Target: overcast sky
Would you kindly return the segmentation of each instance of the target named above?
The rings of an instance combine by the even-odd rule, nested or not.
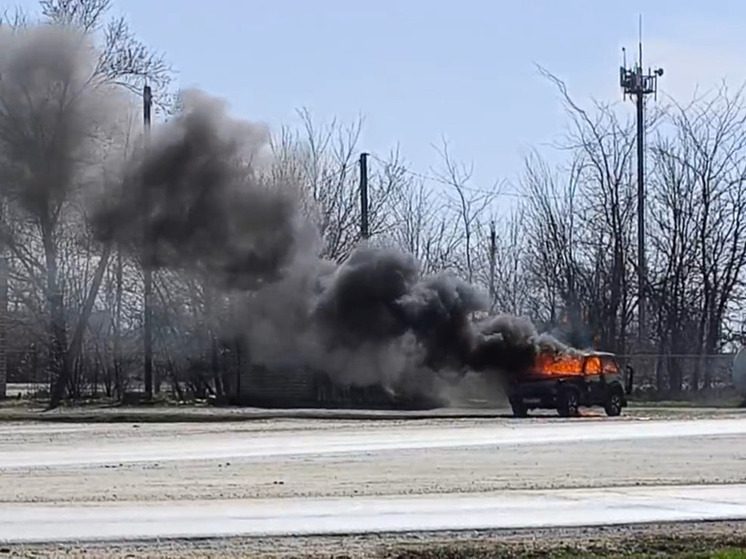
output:
[[[362,148],[380,154],[398,143],[414,169],[425,173],[438,161],[432,146],[445,135],[458,159],[474,163],[476,184],[484,187],[501,178],[514,179],[520,171],[522,158],[530,147],[546,145],[560,136],[564,119],[555,90],[536,72],[536,62],[560,76],[580,99],[619,100],[618,75],[622,46],[636,49],[638,15],[643,12],[646,64],[665,67],[661,89],[677,96],[691,96],[696,86],[711,88],[724,76],[735,86],[746,80],[746,32],[746,1],[641,1],[528,0],[509,2],[465,0],[381,0],[362,2],[335,0],[114,0],[115,11],[126,14],[138,36],[156,49],[164,52],[177,71],[178,86],[198,86],[228,99],[238,115],[274,125],[295,122],[294,110],[305,106],[320,119],[366,117]],[[6,3],[35,7],[36,0]]]

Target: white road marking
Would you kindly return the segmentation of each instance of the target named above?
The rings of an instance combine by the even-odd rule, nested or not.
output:
[[[146,503],[91,503],[70,505],[4,504],[0,509],[0,543],[145,539],[177,537],[311,535],[414,531],[586,526],[650,522],[746,519],[746,485],[731,485],[650,487],[621,487],[589,490],[582,489],[528,491],[507,491],[477,495],[435,495],[415,497],[186,501]]]
[[[602,441],[738,435],[746,434],[746,418],[690,421],[646,421],[580,420],[549,424],[517,423],[483,426],[465,426],[424,427],[401,425],[367,431],[344,430],[336,431],[289,431],[277,433],[234,432],[229,434],[213,433],[186,436],[182,439],[148,438],[137,440],[66,441],[63,434],[55,434],[50,443],[9,448],[0,453],[0,469],[55,466],[211,459],[235,459],[301,455],[342,454],[439,448],[495,447],[583,441]]]

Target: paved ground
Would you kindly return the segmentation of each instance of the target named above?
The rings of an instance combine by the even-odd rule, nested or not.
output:
[[[0,511],[0,541],[7,543],[96,540],[126,540],[228,536],[241,535],[255,537],[300,535],[354,534],[456,530],[590,526],[658,522],[746,519],[746,484],[735,485],[687,486],[507,491],[474,494],[370,497],[322,499],[294,498],[261,500],[231,499],[179,502],[54,505],[6,503]]]
[[[543,418],[524,421],[496,418],[393,420],[335,420],[281,419],[215,423],[90,424],[4,423],[0,439],[0,541],[58,540],[63,537],[148,537],[172,535],[320,533],[403,528],[415,530],[504,527],[717,518],[746,518],[746,417],[661,421],[638,415],[633,419],[592,417],[573,420]]]

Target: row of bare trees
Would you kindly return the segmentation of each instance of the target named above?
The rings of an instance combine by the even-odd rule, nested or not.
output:
[[[32,354],[31,361],[48,369],[53,405],[76,391],[75,378],[80,376],[81,356],[114,246],[96,246],[85,225],[84,193],[119,179],[110,162],[124,158],[130,146],[129,114],[116,126],[103,126],[117,120],[100,118],[108,106],[99,102],[108,95],[140,88],[146,79],[165,88],[170,72],[164,60],[137,40],[123,18],[107,19],[110,0],[42,0],[40,5],[44,26],[37,25],[19,12],[3,19],[0,28],[6,57],[0,82],[0,173],[3,199],[2,240],[10,261],[11,347]],[[98,47],[94,54],[70,35],[63,38],[54,29],[75,28]],[[17,48],[26,58],[12,59]],[[67,49],[54,48],[64,43]]]
[[[643,352],[658,355],[655,365],[657,390],[675,392],[711,387],[712,380],[706,358],[743,343],[743,305],[746,256],[744,233],[746,141],[746,106],[742,89],[731,91],[724,85],[683,105],[671,100],[653,111],[647,127],[648,188],[647,284],[643,286],[649,299],[647,331],[649,335],[642,347],[637,344],[637,268],[634,130],[625,107],[596,103],[586,110],[572,99],[561,81],[547,73],[559,90],[569,118],[569,130],[559,146],[566,156],[562,164],[552,168],[537,152],[526,158],[523,184],[527,197],[515,217],[508,219],[504,261],[522,260],[522,294],[505,291],[522,302],[518,311],[559,329],[572,343],[587,344],[624,354]],[[681,356],[694,365],[683,371]],[[525,234],[509,236],[518,226]]]
[[[445,140],[439,149],[440,165],[424,174],[413,172],[397,150],[373,157],[369,199],[371,242],[412,252],[426,274],[449,269],[492,293],[492,310],[526,316],[575,345],[590,345],[624,354],[641,351],[658,354],[658,388],[675,390],[710,386],[706,357],[742,340],[744,283],[746,260],[746,105],[742,91],[722,87],[684,105],[672,101],[654,110],[647,131],[649,182],[648,297],[649,340],[644,347],[635,347],[637,299],[635,223],[634,130],[624,106],[595,103],[586,108],[574,100],[558,78],[545,74],[557,86],[569,123],[551,164],[538,150],[526,158],[520,185],[474,185],[470,166],[460,163]],[[9,356],[11,380],[49,382],[53,404],[100,391],[117,399],[139,386],[142,366],[142,273],[140,263],[114,243],[96,242],[87,224],[85,195],[121,182],[119,163],[139,148],[139,114],[125,111],[114,127],[101,128],[92,114],[79,115],[84,98],[100,87],[132,96],[148,80],[167,109],[170,70],[164,59],[139,42],[122,19],[107,20],[109,0],[43,0],[41,4],[45,21],[80,28],[98,45],[99,53],[87,76],[71,76],[69,86],[40,100],[4,76],[0,80],[0,166],[3,247],[10,263]],[[344,260],[359,242],[358,158],[363,122],[317,124],[308,111],[299,111],[300,126],[278,129],[272,139],[272,160],[266,180],[300,186],[303,209],[321,233],[320,255],[334,261]],[[238,380],[225,373],[247,358],[221,334],[222,325],[231,322],[233,310],[206,279],[162,270],[155,275],[155,365],[159,382],[181,398],[235,392]],[[19,14],[0,23],[3,33],[18,33],[31,24]],[[81,141],[60,142],[61,134],[89,135],[91,150],[65,150],[60,145],[80,146]],[[691,353],[702,358],[690,376],[685,375],[674,356]],[[520,195],[508,212],[503,201],[508,193]]]

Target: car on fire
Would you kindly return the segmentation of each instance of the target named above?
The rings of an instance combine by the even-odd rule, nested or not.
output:
[[[579,415],[579,406],[602,406],[608,416],[618,416],[627,405],[627,396],[632,390],[632,369],[628,367],[626,380],[614,354],[602,352],[576,352],[560,353],[546,352],[538,355],[532,367],[526,372],[511,379],[508,389],[508,395],[514,417],[526,417],[529,411],[535,409],[555,409],[561,417],[574,417]]]

